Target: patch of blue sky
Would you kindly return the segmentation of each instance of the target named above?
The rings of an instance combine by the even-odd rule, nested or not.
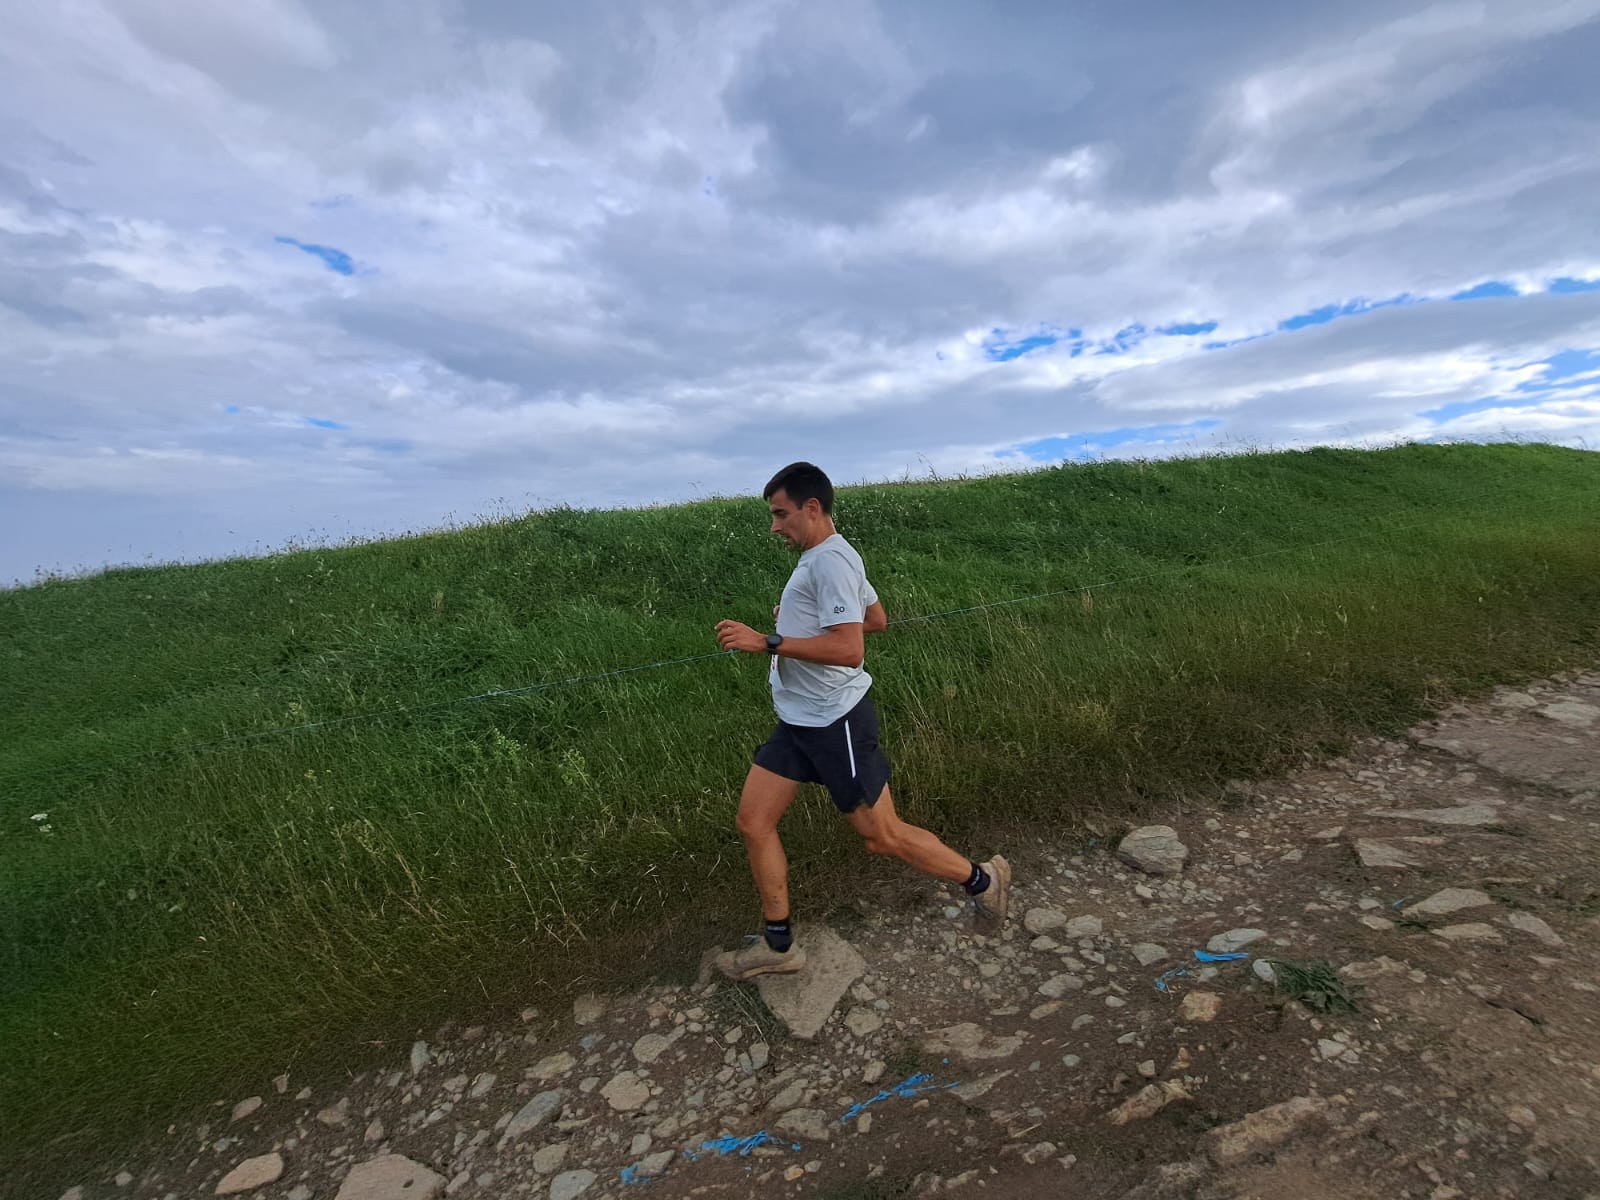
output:
[[[1202,349],[1210,351],[1224,349],[1271,336],[1270,332],[1230,339],[1207,342],[1202,345]]]
[[[306,424],[317,428],[335,430],[347,430],[350,426],[334,420],[307,416],[303,418]]]
[[[1567,294],[1596,291],[1600,291],[1600,278],[1594,279],[1582,279],[1570,277],[1560,277],[1551,281],[1548,290],[1553,293],[1562,294]]]
[[[1224,423],[1219,418],[1205,418],[1187,423],[1123,428],[1073,435],[1047,437],[1009,447],[1008,453],[1020,453],[1036,461],[1079,460],[1092,459],[1109,449],[1133,443],[1186,441],[1219,427]]]
[[[1544,370],[1539,377],[1517,385],[1516,391],[1523,393],[1535,393],[1552,391],[1590,382],[1600,373],[1600,350],[1573,350],[1564,350],[1544,361]]]
[[[238,405],[231,404],[224,406],[224,412],[230,414],[237,414],[241,412],[241,407]]]
[[[275,242],[293,246],[321,260],[328,268],[336,273],[347,276],[354,274],[354,262],[347,253],[332,247],[302,242],[294,238],[280,235],[275,238]]]
[[[1169,336],[1190,336],[1214,332],[1218,326],[1218,322],[1214,320],[1202,322],[1192,322],[1176,323],[1155,329],[1156,333]]]
[[[1426,297],[1414,297],[1406,293],[1383,300],[1375,301],[1358,298],[1339,304],[1329,304],[1309,312],[1295,315],[1279,323],[1279,330],[1289,331],[1327,322],[1343,317],[1388,307],[1420,303],[1425,302]]]
[[[1012,331],[999,328],[993,329],[983,344],[985,357],[991,361],[998,362],[1010,361],[1035,351],[1055,345],[1064,338],[1062,331],[1049,327],[1045,327],[1038,332],[1019,337]],[[1071,338],[1081,337],[1081,331],[1070,329],[1064,336]]]
[[[1523,400],[1508,400],[1503,397],[1486,397],[1475,400],[1453,402],[1416,414],[1437,423],[1444,423],[1466,415],[1498,409],[1524,409],[1532,406],[1532,402]]]
[[[1518,410],[1533,407],[1549,399],[1552,395],[1573,387],[1588,387],[1600,378],[1600,349],[1579,350],[1575,349],[1560,352],[1541,363],[1544,369],[1538,377],[1519,383],[1510,396],[1491,396],[1469,401],[1456,401],[1416,414],[1437,423],[1443,423],[1465,415],[1498,409]]]
[[[1500,280],[1489,280],[1454,294],[1449,298],[1456,301],[1493,298],[1516,297],[1519,293],[1513,285]]]
[[[1143,324],[1135,323],[1120,330],[1110,338],[1099,343],[1093,353],[1100,354],[1123,354],[1144,340],[1147,335],[1147,330]]]

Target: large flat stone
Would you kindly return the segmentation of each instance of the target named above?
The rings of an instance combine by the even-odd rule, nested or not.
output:
[[[273,1152],[245,1160],[228,1173],[216,1186],[215,1193],[218,1197],[257,1189],[280,1178],[285,1168],[285,1162],[280,1154]]]
[[[804,1040],[814,1039],[845,992],[865,972],[865,960],[849,943],[825,926],[797,927],[796,940],[805,947],[806,965],[802,970],[789,974],[760,976],[755,981],[763,1001],[771,1012],[782,1020],[792,1036]]]
[[[1426,865],[1425,860],[1416,855],[1410,848],[1395,841],[1375,838],[1358,838],[1355,843],[1355,849],[1362,866],[1370,868],[1390,868],[1401,869]]]
[[[1320,1097],[1299,1096],[1250,1114],[1236,1122],[1211,1130],[1204,1138],[1206,1150],[1214,1163],[1223,1168],[1235,1166],[1290,1139],[1308,1124],[1324,1116],[1328,1111],[1328,1102]]]
[[[1541,713],[1521,715],[1511,721],[1469,716],[1451,721],[1420,739],[1420,744],[1464,757],[1509,778],[1544,786],[1569,794],[1600,788],[1600,738],[1594,737],[1594,726],[1575,719],[1581,717],[1581,707],[1549,706]]]
[[[963,1023],[933,1031],[921,1039],[923,1049],[930,1054],[950,1056],[967,1061],[1005,1058],[1016,1052],[1023,1040],[1020,1035],[996,1035],[971,1022]]]
[[[1462,909],[1488,906],[1494,902],[1487,894],[1477,890],[1451,887],[1443,889],[1404,909],[1405,914],[1445,915]]]
[[[447,1180],[427,1167],[400,1155],[388,1154],[353,1166],[339,1190],[335,1200],[432,1200],[444,1187]]]
[[[1121,860],[1148,873],[1160,875],[1175,875],[1181,872],[1189,854],[1188,848],[1183,844],[1172,827],[1161,825],[1139,827],[1123,837],[1116,853]]]

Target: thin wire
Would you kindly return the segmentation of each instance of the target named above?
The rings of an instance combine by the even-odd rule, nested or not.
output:
[[[492,690],[424,706],[393,708],[250,732],[204,742],[188,743],[145,753],[95,761],[84,760],[10,775],[10,780],[39,778],[78,770],[97,771],[174,755],[199,752],[275,737],[367,721],[380,721],[398,716],[423,715],[471,703],[523,695],[596,682],[628,674],[737,655],[737,650],[721,650],[701,654],[660,660],[513,688]],[[1221,567],[1276,555],[1306,551],[1370,536],[1371,530],[1315,542],[1277,548],[1224,559],[1196,561],[1139,575],[1061,588],[928,614],[898,618],[887,623],[889,629],[1040,600],[1119,587],[1201,568]],[[1384,526],[1376,532],[1395,532],[1419,526],[1439,515],[1435,512],[1416,520]],[[1549,503],[1567,497],[1551,497]]]

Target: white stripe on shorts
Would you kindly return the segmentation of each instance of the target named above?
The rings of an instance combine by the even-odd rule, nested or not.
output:
[[[847,751],[849,758],[851,773],[853,779],[857,777],[857,772],[853,752],[853,742],[847,718],[844,722],[847,742]]]

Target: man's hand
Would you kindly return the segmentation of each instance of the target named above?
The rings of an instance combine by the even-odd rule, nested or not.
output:
[[[715,627],[718,642],[723,650],[735,650],[754,653],[767,651],[765,635],[746,625],[732,620],[722,620]]]

